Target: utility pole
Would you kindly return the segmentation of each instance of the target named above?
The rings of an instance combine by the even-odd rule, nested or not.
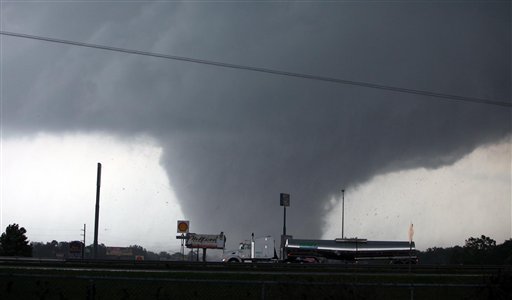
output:
[[[343,189],[341,190],[342,194],[342,239],[344,239],[344,192],[345,190]]]
[[[281,237],[281,245],[280,249],[281,257],[283,260],[285,255],[284,250],[284,245],[286,241],[287,236],[286,233],[286,207],[290,206],[290,194],[282,193],[280,193],[280,206],[283,206],[284,211],[283,220],[283,233]]]
[[[85,223],[82,230],[83,232],[84,233],[80,235],[83,236],[83,240],[82,253],[82,261],[84,258],[84,256],[86,244],[86,225]]]
[[[97,183],[96,196],[95,217],[95,221],[94,242],[94,250],[93,255],[94,253],[94,259],[97,259],[98,239],[98,235],[99,217],[99,208],[100,196],[101,176],[101,163],[97,163]]]

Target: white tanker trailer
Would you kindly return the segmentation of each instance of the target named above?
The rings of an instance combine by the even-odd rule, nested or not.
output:
[[[284,246],[284,260],[290,262],[321,262],[325,260],[333,260],[351,262],[376,262],[399,263],[417,263],[417,257],[414,242],[402,241],[369,241],[365,239],[356,239],[315,240],[303,239],[287,239]]]

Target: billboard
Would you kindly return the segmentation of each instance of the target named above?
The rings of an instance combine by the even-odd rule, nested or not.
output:
[[[83,243],[79,241],[73,241],[69,243],[69,258],[80,258],[82,257]]]
[[[69,252],[72,253],[80,253],[81,255],[83,245],[82,242],[78,241],[73,241],[69,243]]]
[[[280,196],[280,206],[282,206],[286,207],[290,206],[290,195],[285,193],[281,193]]]
[[[204,234],[188,233],[186,239],[186,248],[197,248],[220,249],[224,249],[225,245],[225,238],[224,234],[215,235],[213,234]]]
[[[133,256],[133,252],[131,248],[125,247],[107,247],[106,250],[106,254],[110,256]]]

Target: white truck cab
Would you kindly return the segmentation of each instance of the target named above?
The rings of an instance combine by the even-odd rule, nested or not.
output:
[[[240,243],[238,250],[225,251],[222,260],[224,262],[244,262],[249,261],[253,262],[258,261],[266,261],[277,260],[277,253],[275,249],[275,242],[273,237],[269,236],[255,238],[253,233],[250,241],[246,240]]]

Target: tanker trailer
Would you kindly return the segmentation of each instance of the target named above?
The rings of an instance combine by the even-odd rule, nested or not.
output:
[[[410,243],[407,241],[369,241],[365,239],[352,238],[350,239],[320,240],[298,239],[288,239],[285,244],[285,255],[284,260],[288,262],[323,262],[328,260],[332,260],[357,263],[360,262],[391,263],[417,263],[417,257],[414,242]]]

